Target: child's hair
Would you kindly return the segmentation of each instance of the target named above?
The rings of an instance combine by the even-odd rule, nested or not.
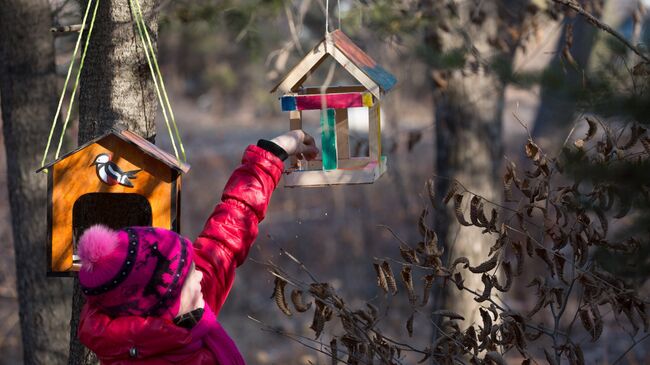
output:
[[[129,227],[117,231],[101,225],[96,225],[87,229],[79,239],[78,252],[81,262],[79,277],[82,290],[89,304],[97,306],[113,317],[126,315],[176,317],[179,309],[181,289],[190,269],[193,258],[192,244],[189,240],[172,231],[160,228],[144,227]]]

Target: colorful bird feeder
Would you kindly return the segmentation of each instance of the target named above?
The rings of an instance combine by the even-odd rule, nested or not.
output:
[[[136,134],[124,129],[115,129],[105,135],[95,139],[43,167],[39,171],[48,169],[48,207],[47,211],[48,231],[48,276],[67,276],[80,269],[75,259],[76,242],[85,229],[95,224],[103,224],[115,229],[131,226],[156,226],[180,232],[181,174],[188,172],[190,167]]]
[[[283,94],[280,98],[281,110],[289,112],[290,130],[303,129],[302,111],[320,110],[321,144],[321,159],[313,161],[292,161],[291,165],[285,172],[284,182],[287,187],[374,183],[386,170],[386,157],[382,156],[381,143],[380,102],[384,95],[396,85],[396,78],[378,64],[357,46],[340,29],[330,33],[295,66],[270,92],[279,91]],[[323,62],[327,57],[331,57],[351,75],[360,85],[347,86],[313,87],[306,88],[302,86],[307,79]],[[360,108],[366,108],[368,113],[368,156],[351,157],[349,133],[348,108]]]

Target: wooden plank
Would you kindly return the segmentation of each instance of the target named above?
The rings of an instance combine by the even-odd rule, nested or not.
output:
[[[332,170],[337,168],[337,153],[336,149],[337,145],[336,139],[335,116],[335,109],[327,109],[321,113],[320,123],[321,129],[321,152],[323,160],[323,170]]]
[[[338,169],[357,169],[364,168],[372,161],[366,157],[354,157],[356,158],[343,159],[339,159],[337,165]],[[322,170],[323,165],[322,160],[318,159],[304,162],[305,168],[300,171]]]
[[[301,91],[303,95],[318,94],[327,93],[325,94],[336,93],[363,92],[368,90],[364,86],[360,85],[351,85],[347,86],[332,86],[328,87],[324,90],[320,87],[310,87],[302,89]]]
[[[336,30],[329,34],[329,36],[338,50],[345,54],[348,59],[352,62],[378,85],[384,93],[392,89],[395,85],[397,81],[394,75],[387,71],[349,39],[341,30]]]
[[[380,104],[378,101],[373,107],[369,108],[369,128],[368,132],[369,144],[369,156],[371,160],[376,161],[381,157],[382,150],[381,143],[381,122],[380,118],[381,114]]]
[[[352,92],[350,93],[322,94],[300,95],[286,95],[280,98],[281,108],[282,111],[306,110],[333,109],[345,109],[353,107],[370,107],[374,104],[372,94],[365,92]]]
[[[327,55],[325,41],[321,41],[318,45],[307,54],[282,80],[282,81],[271,90],[271,94],[277,90],[283,93],[287,93],[293,91],[297,91],[302,84],[311,73],[323,62]]]
[[[291,111],[289,114],[290,130],[299,130],[303,128],[302,125],[302,112],[300,111]],[[299,165],[299,161],[296,156],[291,156],[289,160],[290,162],[290,166],[293,167],[298,167]]]
[[[335,109],[336,125],[337,147],[337,152],[339,160],[350,159],[349,134],[348,111],[347,109]]]
[[[323,170],[287,172],[284,176],[284,181],[285,187],[316,187],[338,185],[361,184],[367,184],[372,183],[379,179],[386,170],[386,159],[385,157],[379,162],[371,162],[361,169],[346,170],[340,169],[325,171]]]
[[[370,92],[379,100],[381,100],[383,93],[378,84],[365,73],[340,50],[333,44],[330,39],[327,43],[329,44],[327,49],[330,55],[346,70]]]

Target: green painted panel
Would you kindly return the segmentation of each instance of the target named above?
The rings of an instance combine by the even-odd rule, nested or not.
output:
[[[332,170],[337,168],[336,132],[335,123],[335,109],[328,109],[325,111],[321,112],[320,124],[322,131],[321,141],[322,145],[322,150],[323,170]]]

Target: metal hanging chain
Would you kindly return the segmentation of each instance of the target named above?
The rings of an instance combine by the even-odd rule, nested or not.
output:
[[[61,110],[65,94],[74,66],[76,58],[86,26],[87,19],[93,2],[93,0],[89,0],[87,5],[82,22],[82,24],[70,63],[64,85],[59,100],[56,112],[54,117],[41,163],[41,167],[44,166],[51,143],[54,132]],[[82,71],[89,43],[94,25],[99,4],[99,0],[96,0],[87,37],[85,43],[76,77],[66,116],[55,156],[57,160],[63,140],[63,137],[71,116],[71,112],[74,101],[74,97],[78,88],[81,71]]]

